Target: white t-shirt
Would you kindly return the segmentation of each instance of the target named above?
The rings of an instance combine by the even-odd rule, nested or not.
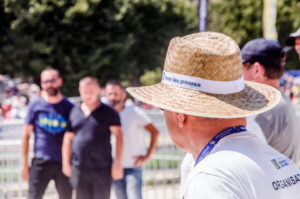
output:
[[[261,142],[253,133],[245,132],[240,133],[232,134],[222,138],[209,155],[196,165],[190,172],[186,180],[184,187],[184,199],[198,199],[200,198],[219,199],[299,199],[300,195],[300,170],[293,162],[285,156],[281,154],[268,145]]]
[[[195,161],[191,153],[186,153],[181,163],[180,170],[180,198],[183,198],[184,193],[185,189],[185,183],[188,176],[190,172],[193,168],[195,163]]]
[[[143,139],[142,130],[143,132],[145,126],[151,123],[151,119],[139,108],[134,106],[125,106],[124,111],[120,112],[120,116],[122,128],[123,136],[123,147],[122,164],[124,168],[130,168],[134,167],[135,157],[143,154],[143,151],[142,146],[143,142],[142,137]]]
[[[194,167],[195,161],[193,157],[190,153],[186,153],[181,163],[181,177],[180,192],[181,198],[182,198],[184,190],[184,185],[187,177],[189,173],[192,169]],[[265,137],[259,125],[255,122],[255,118],[254,116],[246,117],[247,125],[246,129],[247,127],[248,132],[250,132],[254,134],[258,137],[260,141],[266,144],[267,144],[266,138]]]

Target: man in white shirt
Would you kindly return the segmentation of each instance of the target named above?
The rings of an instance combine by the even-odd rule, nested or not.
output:
[[[292,161],[262,141],[253,133],[249,133],[246,129],[246,117],[264,112],[274,107],[280,100],[280,92],[272,87],[262,84],[243,81],[242,62],[239,48],[235,41],[223,34],[211,32],[203,32],[188,35],[183,37],[176,37],[171,40],[166,56],[161,83],[151,86],[127,88],[127,90],[131,95],[139,100],[163,109],[169,133],[176,146],[187,152],[192,154],[195,164],[187,177],[184,187],[184,199],[191,199],[207,198],[214,199],[231,199],[235,198],[252,199],[265,199],[270,198],[274,199],[299,198],[300,192],[300,170]]]
[[[122,165],[124,169],[124,177],[119,180],[115,180],[113,183],[113,187],[115,191],[117,199],[142,199],[142,170],[141,168],[142,164],[149,160],[156,147],[159,132],[152,123],[150,118],[139,108],[132,105],[126,105],[125,102],[126,98],[126,94],[121,82],[115,80],[111,80],[107,82],[105,89],[106,98],[109,104],[114,107],[119,114],[121,119],[124,143],[122,159]],[[151,143],[145,156],[143,153],[142,147],[143,143],[143,130],[145,130],[151,134]]]

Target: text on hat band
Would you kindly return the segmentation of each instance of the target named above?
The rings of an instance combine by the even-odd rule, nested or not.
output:
[[[163,71],[161,83],[163,83],[169,85],[180,87],[203,92],[215,94],[230,94],[237,93],[243,90],[245,86],[243,76],[240,78],[236,80],[232,81],[221,81],[209,80],[196,77],[189,76],[175,73]]]

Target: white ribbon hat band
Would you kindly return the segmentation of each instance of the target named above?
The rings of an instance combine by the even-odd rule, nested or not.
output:
[[[243,90],[245,86],[243,76],[240,78],[236,80],[232,81],[221,81],[209,80],[190,76],[179,74],[163,71],[161,83],[162,83],[183,88],[185,88],[213,94],[230,94],[237,93]]]

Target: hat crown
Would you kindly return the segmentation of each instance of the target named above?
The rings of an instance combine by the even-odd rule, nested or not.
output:
[[[278,103],[281,95],[275,88],[262,84],[244,81],[242,73],[242,64],[240,52],[238,45],[230,38],[223,34],[217,33],[206,32],[188,35],[184,37],[177,37],[171,40],[167,53],[161,83],[150,86],[136,87],[127,88],[127,91],[134,97],[144,102],[169,111],[195,116],[214,118],[239,118],[258,114],[270,109]]]
[[[164,66],[165,71],[209,80],[222,81],[232,81],[241,78],[242,74],[242,64],[240,50],[236,42],[229,37],[220,33],[204,32],[202,33],[197,33],[185,36],[186,37],[176,37],[171,40],[167,53]]]
[[[250,41],[245,44],[241,51],[243,64],[245,62],[250,62],[254,63],[255,62],[259,62],[265,66],[280,67],[281,63],[281,58],[284,54],[284,52],[280,44],[275,40],[268,39],[264,38],[259,38]]]

